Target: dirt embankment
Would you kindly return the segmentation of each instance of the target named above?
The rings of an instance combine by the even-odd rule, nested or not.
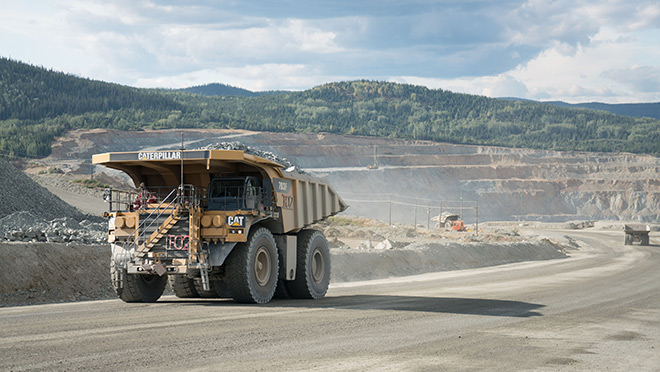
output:
[[[497,227],[478,234],[416,229],[410,226],[389,227],[377,221],[357,218],[341,218],[341,224],[351,220],[351,225],[328,223],[314,226],[329,233],[332,261],[332,283],[383,278],[496,265],[529,260],[546,260],[566,257],[566,252],[576,248],[575,244],[560,238],[549,239],[536,236],[522,236],[509,227]],[[0,306],[7,306],[38,303],[116,298],[110,282],[109,268],[110,250],[107,245],[91,245],[35,242],[0,242],[0,255],[12,260],[0,260]]]
[[[109,271],[110,251],[106,245],[70,245],[58,243],[0,243],[0,256],[7,258],[0,261],[0,306],[54,302],[89,300],[93,299],[110,298],[114,296],[114,292],[111,287]]]
[[[537,241],[509,243],[452,243],[448,242],[428,243],[414,243],[402,249],[383,251],[358,251],[334,250],[332,259],[333,271],[333,282],[341,282],[377,279],[434,272],[476,268],[524,261],[553,259],[566,257],[562,247],[548,240]]]

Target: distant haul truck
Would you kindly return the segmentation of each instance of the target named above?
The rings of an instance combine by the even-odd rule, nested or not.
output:
[[[93,163],[123,171],[140,187],[138,192],[110,189],[105,190],[104,198],[109,204],[109,212],[103,213],[109,220],[108,237],[112,251],[110,268],[112,283],[119,298],[126,302],[155,302],[160,298],[168,281],[177,297],[230,297],[241,303],[267,303],[276,295],[280,297],[317,299],[326,295],[330,279],[330,256],[326,238],[320,231],[308,229],[309,225],[345,210],[347,206],[336,192],[322,180],[295,172],[286,172],[279,163],[237,150],[186,150],[181,151],[131,152],[106,153],[93,155]]]
[[[458,228],[454,228],[456,223],[460,221],[460,215],[448,212],[445,212],[441,214],[432,218],[432,220],[437,222],[436,224],[436,228],[443,228],[443,227],[447,230],[455,230],[462,231]]]
[[[624,225],[625,238],[624,243],[626,245],[631,245],[635,242],[639,242],[643,245],[649,245],[649,234],[651,230],[650,225],[638,224],[632,225]]]

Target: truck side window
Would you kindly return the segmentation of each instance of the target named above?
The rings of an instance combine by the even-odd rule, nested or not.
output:
[[[252,179],[248,179],[246,183],[246,197],[254,197],[256,194],[256,189],[253,183]]]
[[[213,182],[211,197],[240,197],[241,191],[243,184],[243,180],[217,180]]]
[[[217,181],[213,183],[213,186],[211,196],[214,197],[219,197],[222,195],[221,190],[222,187],[221,182],[217,182]]]

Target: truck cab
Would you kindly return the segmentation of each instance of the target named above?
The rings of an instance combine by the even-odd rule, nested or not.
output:
[[[245,177],[232,177],[216,178],[212,179],[208,189],[208,203],[207,210],[221,210],[225,211],[232,210],[263,210],[268,207],[272,206],[272,185],[269,179],[264,179],[261,183],[256,177],[250,176]]]

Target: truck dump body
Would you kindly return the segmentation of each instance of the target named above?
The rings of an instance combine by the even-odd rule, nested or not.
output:
[[[186,276],[176,279],[181,293],[212,291],[213,284],[230,283],[231,261],[237,260],[235,251],[250,251],[243,264],[255,266],[256,283],[269,288],[273,271],[279,272],[279,281],[296,283],[296,273],[310,276],[311,267],[300,266],[297,250],[306,249],[323,253],[308,259],[306,264],[327,269],[327,279],[320,270],[307,289],[314,288],[314,281],[322,277],[323,281],[329,281],[329,256],[324,236],[310,233],[305,227],[345,210],[347,206],[330,185],[320,179],[295,172],[285,172],[281,165],[270,160],[237,150],[189,150],[185,151],[154,151],[106,153],[93,156],[93,163],[125,172],[140,188],[139,192],[107,189],[104,198],[109,204],[109,238],[113,251],[113,277],[119,297],[129,302],[150,300],[138,289],[145,287],[131,282],[134,275],[153,280],[153,276]],[[232,298],[240,300],[248,293],[246,302],[267,302],[269,294],[255,299],[253,288],[244,289],[235,283]],[[251,250],[255,239],[268,250],[258,250],[256,257]],[[191,283],[186,280],[201,282],[194,291]],[[280,254],[273,254],[269,246],[274,246]],[[258,280],[260,273],[269,279]],[[125,282],[129,284],[127,290],[120,285]],[[279,267],[263,268],[274,263]],[[302,248],[301,237],[307,246]]]

